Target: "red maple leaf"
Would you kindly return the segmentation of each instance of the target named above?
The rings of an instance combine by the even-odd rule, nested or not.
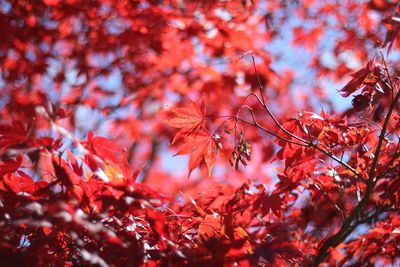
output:
[[[190,176],[191,172],[204,160],[208,168],[208,172],[210,176],[215,162],[215,158],[217,149],[216,145],[212,136],[207,130],[202,129],[188,136],[185,143],[179,150],[176,155],[190,154],[189,167],[189,172],[188,176]]]
[[[166,121],[170,126],[182,129],[176,133],[172,142],[172,144],[178,139],[182,137],[182,136],[186,136],[192,132],[197,129],[205,126],[205,112],[206,112],[205,108],[204,101],[201,102],[200,106],[193,101],[189,101],[189,106],[184,108],[176,108],[171,110],[174,116],[174,117],[167,121]]]
[[[269,214],[271,210],[276,216],[280,218],[282,214],[282,207],[283,201],[281,197],[277,194],[275,194],[267,195],[264,191],[260,196],[254,203],[254,208],[256,209],[261,208],[262,217],[263,216],[267,216],[265,215]]]
[[[93,148],[93,152],[97,155],[116,163],[124,154],[125,153],[125,149],[117,144],[117,143],[104,137],[98,136],[93,137],[92,133],[89,133],[88,137],[89,143],[90,141]]]
[[[352,74],[353,79],[346,84],[340,91],[342,96],[346,97],[350,95],[354,92],[359,89],[359,88],[364,82],[368,76],[373,70],[373,61],[368,61],[367,65],[363,68]]]

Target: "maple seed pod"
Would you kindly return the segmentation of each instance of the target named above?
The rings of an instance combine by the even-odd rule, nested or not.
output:
[[[245,155],[247,160],[249,161],[251,160],[251,156],[252,148],[250,144],[246,143],[246,146],[244,152]]]
[[[235,150],[234,152],[233,150],[232,155],[233,159],[236,160],[237,160],[238,156],[238,155]]]
[[[235,169],[238,170],[239,164],[239,159],[237,159],[236,158]]]
[[[218,142],[218,146],[217,144],[219,150],[222,150],[223,148],[222,143]]]

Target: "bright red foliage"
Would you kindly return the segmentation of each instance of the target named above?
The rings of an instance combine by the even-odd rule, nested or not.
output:
[[[235,0],[231,1],[75,0],[12,1],[0,1],[0,261],[3,266],[271,266],[398,266],[400,262],[400,110],[399,53],[400,7],[397,2],[388,0],[348,1]]]

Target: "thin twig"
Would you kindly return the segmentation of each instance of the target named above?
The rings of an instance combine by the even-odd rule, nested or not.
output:
[[[306,147],[308,146],[305,144],[299,143],[286,138],[280,136],[266,129],[260,125],[254,122],[251,122],[242,118],[238,117],[237,120],[241,121],[250,125],[254,126],[267,133],[279,139],[287,142],[290,143],[301,146]]]

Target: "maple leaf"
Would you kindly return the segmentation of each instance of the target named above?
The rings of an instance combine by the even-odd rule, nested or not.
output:
[[[395,41],[400,29],[399,18],[398,20],[400,13],[400,7],[398,4],[397,6],[394,14],[385,18],[382,20],[383,24],[387,29],[387,31],[385,39],[383,46],[384,47],[389,44],[388,52],[389,51],[393,45],[394,41]]]
[[[18,172],[18,177],[15,173],[11,174],[5,176],[2,181],[3,185],[7,185],[9,189],[14,192],[21,195],[25,195],[26,197],[26,194],[30,195],[32,194],[37,190],[46,186],[48,184],[47,183],[43,181],[39,181],[35,182],[31,177],[26,174],[22,172]],[[2,189],[1,183],[0,185],[0,189]],[[6,188],[3,189],[6,190]]]
[[[259,198],[254,202],[254,208],[256,209],[261,208],[262,215],[263,217],[270,213],[271,210],[276,216],[280,218],[282,214],[282,207],[283,201],[281,197],[277,194],[275,194],[267,195],[264,191]]]
[[[195,130],[201,127],[205,127],[205,111],[206,113],[204,102],[202,100],[200,106],[194,102],[189,100],[189,106],[184,108],[176,108],[171,110],[174,116],[174,117],[166,121],[169,125],[176,128],[182,129],[176,133],[173,139],[172,144],[176,142],[175,141],[183,136],[186,136]]]
[[[52,162],[54,170],[55,175],[63,185],[64,185],[68,188],[74,188],[72,187],[78,185],[81,180],[81,176],[80,178],[68,165],[67,162],[60,157],[53,154],[52,158]]]
[[[21,166],[22,158],[21,156],[20,156],[15,159],[9,159],[3,162],[0,161],[0,177],[1,177],[8,173],[12,173],[16,171]]]
[[[199,235],[205,237],[203,238],[208,238],[213,237],[219,234],[221,226],[220,219],[217,215],[209,214],[205,216],[205,217],[202,221],[199,226],[198,233]]]
[[[342,96],[346,97],[350,95],[354,92],[359,89],[359,88],[363,83],[364,81],[373,70],[372,65],[373,61],[371,60],[370,60],[365,67],[352,74],[353,79],[348,82],[340,91]]]
[[[109,163],[105,164],[104,169],[105,174],[109,179],[109,183],[117,185],[119,184],[123,184],[125,182],[126,178],[123,174],[118,165],[111,162],[107,162]]]
[[[91,144],[93,146],[93,150],[97,155],[101,157],[109,160],[113,162],[117,163],[119,160],[125,153],[126,152],[124,148],[120,146],[115,142],[106,138],[99,136],[93,137],[92,133],[88,133],[88,140]]]
[[[29,130],[24,126],[23,122],[13,121],[11,125],[8,125],[4,124],[0,125],[0,155],[6,153],[7,149],[16,145],[20,146],[26,142],[29,138]]]
[[[189,166],[189,170],[188,177],[191,173],[203,160],[205,162],[208,168],[208,175],[210,176],[214,164],[216,159],[216,154],[217,148],[214,140],[210,133],[206,129],[202,129],[188,136],[186,141],[184,145],[179,149],[176,155],[190,154]]]

